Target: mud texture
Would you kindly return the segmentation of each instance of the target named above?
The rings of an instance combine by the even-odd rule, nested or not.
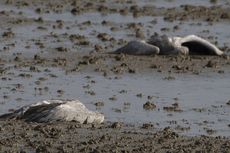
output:
[[[124,88],[114,91],[109,90],[120,82],[113,84],[117,80],[131,76],[135,77],[149,75],[154,79],[159,79],[159,82],[171,84],[182,76],[187,75],[194,79],[189,83],[194,84],[198,78],[204,77],[204,81],[210,79],[206,74],[215,74],[214,78],[203,84],[215,82],[219,78],[223,78],[225,87],[222,91],[217,91],[213,93],[227,93],[229,88],[230,60],[230,38],[229,33],[230,11],[230,5],[227,0],[217,1],[199,1],[195,0],[187,2],[178,0],[172,1],[152,1],[94,0],[75,1],[69,0],[46,0],[8,0],[0,2],[0,76],[2,85],[0,89],[0,114],[6,113],[17,107],[40,100],[49,99],[73,99],[80,95],[80,100],[86,102],[87,107],[97,109],[106,115],[115,114],[114,118],[108,117],[104,125],[80,125],[74,122],[41,124],[35,123],[27,123],[20,121],[0,121],[0,152],[192,152],[196,153],[203,152],[230,152],[229,137],[213,136],[186,136],[186,131],[192,130],[192,125],[197,125],[206,131],[205,135],[218,134],[218,130],[211,128],[220,122],[219,131],[224,131],[229,134],[229,93],[216,98],[223,100],[201,107],[190,107],[183,110],[183,102],[180,98],[181,94],[176,94],[170,99],[172,103],[161,103],[156,93],[147,94],[143,91],[136,90],[132,93]],[[148,38],[155,33],[164,34],[169,36],[194,34],[208,40],[224,51],[224,56],[147,56],[115,55],[110,53],[132,40],[140,40]],[[158,114],[163,112],[163,118],[158,116],[158,119],[166,120],[170,125],[178,122],[169,118],[188,111],[194,115],[196,119],[183,117],[181,121],[187,125],[182,127],[179,122],[174,129],[160,126],[152,116],[149,122],[144,121],[143,125],[132,123],[133,125],[121,122],[119,118],[130,108],[136,108],[133,99],[140,100],[138,107],[141,113],[146,112]],[[97,85],[107,81],[106,91],[99,95],[101,88],[92,89]],[[122,95],[128,95],[133,98],[128,101],[120,101]],[[214,118],[209,115],[219,115],[215,122],[210,120]],[[211,101],[213,96],[208,94],[203,96]],[[118,108],[114,106],[119,102],[124,104]],[[208,119],[195,120],[205,115]],[[97,79],[91,78],[91,76],[99,76],[103,78]],[[181,91],[185,90],[187,86],[181,86]],[[128,120],[135,119],[135,117],[129,116]],[[153,86],[155,90],[161,86]],[[106,112],[105,108],[113,108]],[[176,131],[184,131],[183,135]],[[129,79],[122,81],[129,83]],[[70,86],[77,82],[75,87]],[[204,101],[198,101],[199,105]],[[63,86],[62,82],[68,84]],[[56,80],[57,85],[53,84]]]
[[[37,123],[26,123],[18,121],[14,122],[8,121],[0,121],[1,124],[0,129],[0,135],[1,139],[0,144],[0,148],[1,152],[147,152],[199,152],[230,152],[230,142],[228,139],[221,137],[207,137],[209,136],[191,137],[181,136],[174,132],[170,128],[166,128],[161,131],[155,131],[153,127],[149,126],[138,127],[134,127],[126,125],[120,126],[113,126],[113,124],[97,125],[80,125],[74,122],[62,123],[39,124]]]

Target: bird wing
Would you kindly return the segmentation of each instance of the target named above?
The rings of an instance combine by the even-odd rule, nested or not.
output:
[[[221,55],[224,53],[219,49],[215,46],[215,45],[204,39],[194,35],[189,35],[185,37],[184,37],[181,39],[180,40],[181,46],[184,46],[189,48],[189,53],[192,54],[197,54],[214,55]]]

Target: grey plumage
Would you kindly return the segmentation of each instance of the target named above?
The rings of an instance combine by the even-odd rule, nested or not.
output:
[[[194,55],[192,54],[201,55],[221,55],[224,53],[214,45],[206,40],[197,36],[193,35],[189,35],[184,37],[168,37],[165,35],[159,36],[161,35],[155,34],[149,38],[147,41],[147,43],[142,41],[132,41],[123,47],[118,49],[114,52],[112,53],[122,53],[136,55],[147,55],[151,54],[172,55],[182,54],[186,55],[189,54]]]
[[[121,53],[133,55],[150,55],[159,54],[159,48],[150,44],[148,44],[143,41],[130,41],[128,44],[123,47],[120,48],[113,53]]]
[[[174,41],[175,40],[168,37],[165,35],[160,36],[157,34],[156,34],[152,36],[151,37],[147,42],[149,44],[159,47],[160,53],[158,53],[162,55],[175,54],[188,54],[188,50],[182,47],[177,46]]]
[[[27,106],[25,106],[17,110],[12,113],[4,114],[0,116],[0,119],[19,119],[23,120],[27,122],[44,122],[63,121],[76,121],[82,124],[83,123],[102,123],[104,120],[104,116],[98,112],[94,112],[87,109],[80,101],[76,100],[68,100],[64,101],[60,100],[46,100],[48,101],[43,101],[38,103]]]
[[[211,43],[206,40],[194,35],[189,35],[185,37],[184,37],[179,40],[180,41],[180,45],[188,48],[189,49],[189,53],[191,54],[208,55],[221,55],[224,53],[219,49],[215,46],[215,45]]]

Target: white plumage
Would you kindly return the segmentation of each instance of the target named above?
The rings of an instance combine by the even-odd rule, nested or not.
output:
[[[45,122],[64,121],[76,121],[82,124],[83,123],[102,123],[104,120],[104,115],[98,112],[94,112],[87,109],[80,101],[76,100],[46,100],[27,106],[25,106],[19,109],[12,113],[2,115],[0,118],[9,119],[21,119],[30,122]]]
[[[132,41],[123,47],[122,47],[118,49],[113,53],[120,53],[138,55],[160,54],[165,55],[173,55],[182,54],[186,55],[189,54],[194,55],[192,54],[201,55],[221,55],[224,53],[219,49],[215,46],[215,45],[200,37],[194,35],[190,35],[183,37],[168,37],[165,35],[159,36],[161,35],[156,34],[152,36],[150,36],[152,37],[146,41],[148,42],[138,41]]]

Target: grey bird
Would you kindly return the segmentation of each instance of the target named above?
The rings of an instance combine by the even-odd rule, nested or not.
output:
[[[103,122],[104,120],[104,115],[98,112],[94,112],[87,109],[80,101],[76,100],[48,100],[40,102],[31,105],[25,106],[11,113],[0,115],[0,119],[18,119],[23,120],[27,122],[45,122],[66,121],[74,121],[78,122],[82,124],[85,123],[85,124],[90,123],[95,123],[99,124]]]
[[[131,41],[126,45],[125,46],[118,49],[114,52],[112,52],[116,54],[120,53],[134,55],[152,55],[159,54],[160,51],[158,47],[154,46],[155,45],[148,44],[144,41],[138,41],[134,40],[136,41]]]
[[[189,55],[187,54],[194,55],[221,55],[224,53],[219,49],[215,46],[215,45],[200,37],[194,35],[190,35],[183,37],[169,37],[165,35],[159,36],[161,35],[155,34],[148,39],[147,42],[143,41],[132,41],[130,42],[126,45],[125,46],[118,49],[114,52],[112,53],[120,53],[136,55],[148,55],[152,54],[171,55],[176,55],[180,54]]]

